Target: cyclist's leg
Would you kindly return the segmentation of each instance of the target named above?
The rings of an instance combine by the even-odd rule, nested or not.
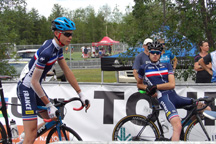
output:
[[[37,134],[37,120],[33,120],[29,121],[23,121],[24,130],[25,132],[25,136],[23,144],[27,144],[31,143],[33,144],[36,138]]]
[[[171,100],[170,97],[175,97],[175,93],[172,91],[168,91],[166,92],[160,93],[161,97],[158,99],[159,101],[160,106],[164,109],[166,116],[169,121],[172,125],[173,127],[173,131],[172,140],[176,140],[175,141],[180,139],[180,135],[182,127],[181,125],[181,121],[175,106]]]
[[[37,135],[37,114],[36,110],[37,108],[37,104],[35,96],[35,94],[32,88],[29,88],[25,86],[21,83],[19,83],[17,89],[17,93],[18,97],[21,102],[22,108],[22,113],[23,123],[25,134],[24,143],[33,143]]]
[[[175,141],[179,141],[182,127],[180,117],[175,117],[171,119],[170,122],[173,128],[173,132],[172,139],[170,140]]]

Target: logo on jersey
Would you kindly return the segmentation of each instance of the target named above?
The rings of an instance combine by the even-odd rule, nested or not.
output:
[[[155,69],[155,67],[151,66],[149,66],[148,69]]]
[[[166,114],[167,118],[171,113],[169,110]]]
[[[27,114],[34,114],[34,111],[32,110],[26,110],[25,113],[25,114],[29,115]]]
[[[34,110],[33,112],[32,107],[30,101],[30,97],[29,92],[24,90],[23,93],[24,94],[25,106],[26,111],[24,112],[27,114],[34,114]]]
[[[40,61],[44,61],[45,59],[46,58],[42,57],[41,56]]]

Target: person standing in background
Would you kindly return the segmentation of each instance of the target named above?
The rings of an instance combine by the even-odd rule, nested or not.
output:
[[[163,63],[171,63],[171,65],[173,60],[173,70],[175,73],[175,71],[177,64],[177,59],[175,55],[169,50],[164,50],[166,49],[165,46],[165,40],[163,39],[158,39],[158,43],[159,41],[163,46],[163,50],[160,58],[160,62]]]
[[[137,71],[138,71],[141,65],[146,64],[150,62],[149,58],[148,43],[154,42],[153,41],[153,40],[149,38],[146,38],[143,43],[144,52],[142,52],[136,56],[134,61],[133,65],[132,69],[133,67],[133,74],[136,80],[138,79],[138,75]]]
[[[202,67],[198,62],[199,60],[207,55],[208,55],[209,47],[209,45],[207,41],[203,41],[199,43],[199,49],[200,53],[195,56],[194,59],[194,70],[197,71],[196,76],[196,83],[211,83],[212,76],[206,71]],[[211,62],[207,62],[209,63],[206,63],[207,67],[211,69],[212,65],[211,66]]]

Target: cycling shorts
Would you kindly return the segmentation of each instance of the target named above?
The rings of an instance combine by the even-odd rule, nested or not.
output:
[[[26,121],[37,120],[37,106],[45,106],[45,105],[42,101],[37,95],[31,87],[29,88],[23,85],[22,82],[18,82],[17,91],[17,95],[21,103],[22,107],[22,115],[23,121]]]
[[[167,91],[159,92],[161,95],[158,99],[160,106],[164,109],[166,116],[169,121],[173,118],[175,117],[179,117],[177,110],[177,108],[182,108],[184,106],[192,104],[192,98],[191,98],[180,96],[174,91],[176,90],[169,90]]]

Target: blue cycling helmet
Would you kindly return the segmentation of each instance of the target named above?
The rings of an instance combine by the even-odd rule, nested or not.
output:
[[[53,22],[52,20],[52,26],[51,27],[53,31],[58,30],[64,31],[71,30],[76,30],[75,23],[69,19],[65,17],[60,17],[56,18]]]

